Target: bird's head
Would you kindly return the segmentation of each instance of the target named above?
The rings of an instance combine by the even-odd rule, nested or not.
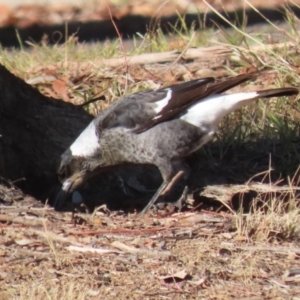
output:
[[[61,161],[59,167],[57,171],[57,176],[62,185],[61,189],[57,195],[54,201],[54,207],[57,209],[61,208],[66,199],[68,195],[73,193],[77,189],[85,182],[87,178],[88,171],[87,165],[84,158],[80,157],[73,156],[71,151],[68,149],[61,157]]]
[[[95,123],[93,120],[73,143],[68,150],[65,151],[61,157],[60,165],[57,172],[58,178],[62,184],[62,187],[55,199],[54,206],[57,210],[62,206],[67,196],[83,185],[87,179],[95,174],[103,162],[101,155],[101,149]]]
[[[68,150],[62,155],[60,165],[58,169],[57,174],[59,180],[62,184],[62,189],[66,192],[72,192],[82,184],[84,180],[87,169],[84,167],[83,158],[79,157],[76,157],[72,155],[71,151]]]
[[[62,186],[59,192],[56,196],[53,204],[54,204],[55,209],[60,209],[64,203],[67,197],[79,188],[90,178],[98,174],[103,166],[103,162],[99,153],[96,157],[89,157],[73,156],[71,151],[67,150],[61,157],[61,161],[57,172],[57,176],[62,185]]]

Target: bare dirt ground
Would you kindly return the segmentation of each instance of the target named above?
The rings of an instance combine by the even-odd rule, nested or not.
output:
[[[201,209],[202,211],[157,215],[140,218],[133,214],[125,214],[121,212],[109,212],[103,207],[95,214],[59,213],[31,198],[19,194],[11,188],[7,191],[1,189],[0,194],[5,194],[5,201],[2,201],[0,218],[1,224],[1,299],[41,299],[45,297],[52,299],[298,299],[300,293],[298,276],[300,268],[298,240],[284,235],[287,228],[272,228],[265,218],[253,218],[247,222],[247,216]],[[279,222],[277,214],[267,216],[270,223]]]
[[[91,212],[85,207],[73,212],[56,212],[50,207],[23,193],[3,179],[0,188],[0,299],[231,299],[300,299],[299,194],[299,173],[297,173],[299,140],[292,140],[289,146],[280,146],[277,141],[268,145],[263,141],[233,150],[236,141],[228,142],[229,146],[215,155],[212,148],[206,148],[207,161],[202,164],[208,164],[214,178],[233,178],[241,184],[216,184],[196,192],[198,201],[190,194],[184,211],[178,212],[169,206],[140,219],[135,211],[110,210],[106,204]],[[35,66],[21,71],[17,64],[11,63],[11,70],[45,94],[66,101],[78,101],[74,95],[78,88],[92,87],[94,95],[104,90],[103,86],[117,82],[124,87],[124,68],[118,67],[119,61],[107,61],[101,76],[99,69],[104,63],[94,60],[92,68],[86,63],[68,62],[68,77],[64,73],[64,66],[62,62]],[[219,47],[213,59],[202,61],[182,55],[176,62],[146,66],[132,65],[128,71],[133,81],[140,83],[148,80],[152,85],[171,80],[176,82],[202,76],[219,76],[228,75],[228,68],[234,68],[234,63],[226,57],[232,52]],[[43,8],[34,6],[25,14],[37,16],[24,21],[23,8],[10,9],[9,18],[4,21],[23,26],[41,19],[45,22],[53,22],[57,15],[60,23],[65,18],[60,15],[70,13],[67,9],[43,19],[35,11]],[[274,157],[282,167],[294,166],[288,174],[292,180],[272,180],[268,156],[263,154],[266,150],[275,148]],[[139,9],[150,15],[158,8],[149,2],[139,5],[135,1],[135,5],[116,6],[115,14],[134,13]],[[274,84],[274,74],[257,81],[251,89]],[[240,1],[224,1],[222,6],[215,1],[218,9],[224,6],[229,10],[235,10]],[[208,174],[200,171],[193,179],[204,184]],[[294,55],[299,55],[296,45],[284,49]],[[87,10],[82,9],[81,21],[92,17]],[[266,7],[283,3],[285,1],[257,3]],[[182,44],[178,41],[169,44],[171,51]],[[34,49],[25,53],[26,59],[36,53]],[[248,72],[251,67],[238,67],[239,72]],[[112,96],[107,92],[107,102],[101,106],[109,105]],[[294,63],[291,68],[299,74],[299,66]],[[122,202],[122,193],[118,193],[115,200]],[[40,14],[48,14],[44,7]],[[292,129],[282,133],[285,137]],[[239,173],[246,177],[236,178]],[[295,119],[299,117],[296,110]]]

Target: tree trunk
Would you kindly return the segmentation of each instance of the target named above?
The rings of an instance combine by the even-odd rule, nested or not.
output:
[[[51,189],[57,184],[56,173],[61,154],[87,125],[94,118],[84,111],[81,107],[77,107],[72,104],[45,97],[34,88],[12,74],[4,67],[0,64],[0,177],[13,182],[25,192],[39,199],[44,199],[49,196]]]

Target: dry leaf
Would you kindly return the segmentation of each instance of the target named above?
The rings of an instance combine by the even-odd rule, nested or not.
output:
[[[40,243],[40,241],[29,239],[22,239],[18,240],[14,240],[15,243],[21,246],[29,245],[32,244],[36,243]]]
[[[58,79],[57,79],[52,83],[52,87],[54,91],[59,97],[60,98],[67,102],[70,102],[70,100],[68,96],[67,86],[68,78],[66,77],[62,77]]]
[[[171,252],[169,251],[150,250],[146,249],[140,248],[131,247],[121,242],[117,241],[114,242],[110,244],[112,245],[112,246],[122,250],[129,253],[136,254],[144,255],[149,256],[161,256],[165,257],[171,256]]]
[[[186,278],[188,274],[186,270],[182,270],[178,272],[176,272],[176,273],[164,276],[159,276],[158,278],[162,280],[178,279],[183,280]]]
[[[70,251],[87,252],[99,254],[108,254],[110,253],[121,254],[124,252],[111,249],[105,249],[95,248],[88,246],[83,247],[75,246],[72,245],[65,248]]]
[[[201,278],[202,279],[191,281],[193,280],[189,280],[188,283],[192,285],[199,286],[203,285],[207,280],[208,278],[206,277],[205,277]]]
[[[247,239],[247,237],[245,236],[238,235],[234,237],[234,240],[237,241],[246,241]]]

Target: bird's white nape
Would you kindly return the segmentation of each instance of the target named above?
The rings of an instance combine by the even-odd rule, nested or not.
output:
[[[100,146],[99,141],[99,139],[96,132],[97,129],[96,129],[94,121],[92,121],[79,136],[73,143],[70,147],[70,150],[73,156],[78,156],[83,157],[92,156],[95,152]]]
[[[201,100],[187,109],[187,111],[179,118],[185,121],[200,128],[207,125],[212,128],[216,128],[218,124],[224,116],[237,109],[247,104],[258,97],[258,92],[248,92],[246,93],[226,94],[214,95]]]

